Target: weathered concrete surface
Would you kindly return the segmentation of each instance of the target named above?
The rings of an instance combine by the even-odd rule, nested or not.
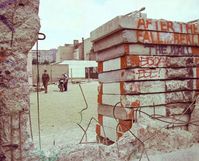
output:
[[[96,134],[99,136],[103,136],[101,137],[107,138],[115,142],[124,134],[124,132],[128,131],[132,126],[132,120],[122,120],[111,117],[104,116],[102,115],[98,115],[98,118],[99,124],[96,125]]]
[[[181,46],[159,45],[154,45],[156,44],[151,45],[143,44],[144,45],[136,44],[122,44],[120,45],[114,46],[110,48],[106,49],[102,51],[98,51],[96,56],[96,60],[99,62],[100,61],[104,61],[120,57],[126,55],[146,56],[174,56],[178,57],[181,56],[183,57],[188,56],[198,56],[199,52],[199,48],[197,47]]]
[[[131,134],[127,133],[121,138],[120,138],[118,142],[114,144],[109,146],[105,146],[101,144],[70,145],[62,149],[58,156],[58,161],[73,160],[86,161],[90,160],[103,161],[113,161],[111,160],[123,161],[125,160],[134,161],[139,158],[139,160],[144,149],[143,144],[144,143],[147,154],[150,155],[149,159],[151,159],[153,155],[159,154],[164,155],[171,153],[170,156],[172,159],[171,154],[176,161],[187,161],[182,159],[179,155],[176,155],[174,151],[177,151],[179,148],[184,150],[179,151],[181,155],[186,154],[186,159],[187,158],[192,158],[193,160],[189,159],[188,161],[193,161],[197,161],[198,157],[197,152],[198,148],[194,149],[194,147],[190,148],[193,142],[192,136],[189,132],[182,130],[172,130],[162,129],[156,126],[156,121],[151,119],[143,118],[132,126],[131,130],[134,135],[140,139],[140,141]],[[158,159],[154,161],[161,161],[161,159]],[[187,157],[189,154],[193,156]],[[143,157],[146,156],[144,152]],[[143,143],[139,142],[142,141]]]
[[[102,73],[99,74],[99,81],[105,83],[116,82],[127,81],[146,80],[158,80],[177,79],[188,79],[197,78],[196,68],[132,68],[134,69],[120,70]]]
[[[141,17],[137,18],[136,16],[132,14],[133,15],[119,16],[118,16],[99,27],[93,31],[91,33],[91,40],[95,42],[113,33],[123,29],[133,29],[159,31],[167,32],[186,33],[190,33],[192,34],[197,33],[198,35],[199,31],[199,23],[191,24],[187,24],[180,22],[169,21],[165,20],[147,19],[146,16],[147,15],[141,14]]]
[[[177,115],[181,115],[182,113],[186,114],[190,114],[191,111],[189,110],[195,106],[196,105],[192,104],[194,102],[186,102],[188,103],[183,103],[167,104],[166,107],[166,115],[168,116]]]
[[[131,30],[123,30],[106,37],[105,38],[94,43],[94,51],[97,52],[111,47],[114,46],[125,43],[136,43],[149,44],[168,45],[180,45],[195,46],[199,46],[199,34],[180,34],[176,33],[158,32],[149,31]]]
[[[142,152],[140,152],[136,154],[136,148],[130,143],[121,140],[119,143],[111,146],[97,145],[90,144],[84,145],[75,146],[75,145],[68,146],[62,149],[61,152],[58,156],[59,159],[56,161],[64,161],[68,160],[75,161],[75,160],[82,161],[89,161],[93,160],[98,161],[111,161],[115,160],[120,161],[127,161],[125,160],[134,161],[140,161],[141,153]],[[149,159],[153,161],[198,161],[199,155],[198,150],[199,152],[199,146],[198,144],[191,146],[191,142],[190,144],[189,142],[186,148],[179,149],[175,147],[169,152],[162,152],[156,151],[155,154],[150,153],[149,155]],[[148,161],[145,154],[144,153],[141,160],[144,161]],[[127,136],[125,139],[128,140]],[[162,141],[159,142],[162,143]]]
[[[27,123],[29,119],[28,115],[29,111],[29,90],[27,72],[27,56],[28,52],[33,46],[37,39],[38,33],[40,26],[38,14],[39,0],[24,0],[18,1],[14,0],[10,1],[0,0],[0,4],[1,8],[0,13],[1,17],[0,18],[0,49],[1,47],[0,56],[0,144],[3,148],[4,154],[6,158],[6,161],[15,160],[13,161],[24,160],[34,160],[30,156],[32,145],[29,139],[29,128]]]
[[[162,92],[177,91],[184,91],[188,90],[192,91],[197,90],[196,84],[196,80],[191,79],[189,80],[174,80],[156,81],[149,81],[131,82],[126,82],[108,83],[100,83],[99,87],[99,91],[103,94],[119,94],[123,95],[130,94],[135,94],[154,93]]]
[[[194,109],[194,101],[199,89],[199,83],[198,79],[199,75],[199,22],[193,24],[174,22],[163,20],[157,20],[142,18],[136,18],[131,15],[117,17],[101,26],[91,33],[91,37],[94,46],[94,50],[97,55],[99,79],[100,84],[98,98],[98,112],[101,116],[98,120],[102,122],[104,116],[111,123],[110,125],[114,130],[116,126],[112,124],[112,118],[116,117],[123,118],[127,118],[131,117],[133,123],[132,130],[144,143],[147,142],[145,147],[153,151],[153,147],[162,150],[172,150],[173,146],[180,147],[188,144],[184,138],[169,138],[164,128],[184,129],[178,132],[170,130],[172,137],[175,135],[179,136],[184,133],[188,133],[188,140],[192,142],[193,138],[191,134],[183,131],[188,129],[189,123],[193,125],[190,121],[192,109]],[[107,138],[102,132],[101,126],[98,124],[96,128],[97,135]],[[140,117],[153,119],[143,123]],[[131,115],[127,115],[126,110],[128,108],[133,110]],[[134,145],[139,145],[141,140],[137,140]],[[142,123],[142,129],[136,122]],[[112,131],[112,136],[116,136],[115,131]],[[113,113],[117,111],[117,117]],[[193,129],[196,135],[198,131]],[[143,150],[143,147],[138,150]],[[195,119],[197,117],[193,115]]]
[[[188,148],[184,149],[185,148],[177,150],[169,152],[170,153],[163,153],[152,155],[154,154],[149,155],[150,160],[159,161],[198,161],[199,155],[198,150],[199,152],[199,145],[197,144],[195,145],[194,145]],[[147,156],[143,156],[142,161],[147,161],[149,160],[145,157]],[[137,159],[135,160],[133,161],[140,161]]]
[[[145,143],[145,148],[149,150],[148,153],[153,152],[157,148],[158,151],[163,151],[168,152],[172,151],[173,148],[180,148],[187,147],[187,145],[192,145],[188,143],[193,143],[193,135],[189,132],[184,130],[178,129],[175,130],[171,129],[168,130],[162,127],[166,127],[172,125],[172,122],[175,122],[175,120],[170,119],[171,123],[170,122],[166,123],[156,119],[152,119],[145,117],[142,116],[138,118],[138,123],[135,123],[135,126],[132,126],[131,131],[141,140]],[[180,119],[181,120],[188,120],[183,115]],[[135,145],[139,144],[139,140],[135,141]],[[176,141],[174,136],[175,136],[179,137]],[[165,117],[165,120],[169,121],[169,119]],[[181,121],[176,121],[176,123],[180,122]],[[164,118],[161,119],[164,120]],[[169,135],[166,134],[170,133],[169,134]]]
[[[141,68],[148,67],[154,67],[152,68],[159,67],[165,67],[163,68],[170,67],[176,68],[183,67],[187,67],[187,68],[199,66],[199,57],[174,57],[156,56],[126,56],[118,58],[102,62],[98,62],[98,73],[99,73],[116,70],[123,69],[138,67],[143,67]]]
[[[164,116],[177,115],[182,113],[185,108],[181,107],[183,109],[177,113],[177,112],[173,109],[178,107],[174,103],[173,106],[169,107],[169,108],[166,106],[146,107],[132,108],[133,107],[127,108],[126,108],[118,106],[102,105],[99,104],[98,107],[98,114],[101,115],[117,119],[124,120],[137,120],[137,116],[141,116],[140,115],[146,116],[144,113],[147,113],[147,114],[152,116],[155,115],[160,116]],[[171,109],[173,111],[174,111],[172,114],[170,111],[170,113],[167,111]],[[186,104],[184,104],[188,106],[185,107],[188,107],[189,106]],[[140,110],[143,112],[139,112]],[[178,108],[180,108],[179,105]],[[183,105],[182,103],[181,105]],[[166,109],[168,108],[168,110]]]
[[[115,106],[102,105],[98,105],[98,114],[105,116],[106,116],[122,120],[132,120],[133,118],[133,109],[120,107],[117,106],[113,107]]]
[[[199,118],[199,100],[197,97],[195,104],[195,108],[194,108],[192,113],[191,115],[190,122],[193,124],[189,124],[188,130],[192,133],[195,140],[195,142],[199,142],[199,126],[198,122]]]
[[[98,120],[99,122],[100,123],[96,125],[96,134],[99,136],[101,136],[109,139],[113,141],[117,141],[118,140],[116,126],[117,128],[118,123],[114,118],[103,116],[101,115],[102,118]]]
[[[114,106],[119,102],[121,102],[121,105],[124,107],[138,107],[147,106],[164,105],[172,103],[176,103],[191,102],[193,99],[195,95],[195,93],[191,91],[182,91],[180,92],[175,92],[150,94],[129,95],[111,95],[99,94],[98,97],[98,103],[101,104],[110,105]]]

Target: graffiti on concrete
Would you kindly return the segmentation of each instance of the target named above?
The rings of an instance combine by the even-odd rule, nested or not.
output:
[[[174,46],[158,45],[146,45],[143,47],[148,48],[149,48],[149,54],[151,55],[153,54],[152,50],[154,50],[156,55],[177,55],[175,56],[180,55],[190,55],[191,53],[189,49],[189,47],[184,46],[180,46],[174,45]]]
[[[174,23],[170,21],[159,20],[157,21],[149,19],[143,20],[145,19],[139,19],[137,22],[137,29],[142,29],[146,30],[145,31],[139,30],[137,30],[136,35],[137,33],[137,40],[141,42],[147,43],[158,44],[176,44],[181,45],[179,44],[198,45],[199,43],[199,38],[198,33],[199,35],[199,29],[197,25],[196,24],[182,23]],[[162,31],[161,32],[147,31],[151,29],[158,31]]]
[[[13,25],[5,16],[1,15],[0,15],[0,21],[2,21],[13,33],[14,31]]]
[[[160,31],[165,32],[173,32],[186,33],[195,34],[199,34],[199,29],[197,25],[198,24],[185,23],[175,22],[163,20],[158,20],[146,19],[140,18],[142,19],[138,19],[137,24],[137,29],[152,30]]]
[[[18,0],[8,0],[4,1],[5,2],[0,3],[0,9],[7,7],[8,5],[16,2]]]
[[[137,73],[137,78],[140,79],[148,79],[155,78],[159,78],[160,69],[147,69],[141,68],[143,69],[138,69],[136,75]]]
[[[199,45],[199,36],[198,34],[194,34],[176,33],[165,33],[161,32],[147,31],[138,30],[136,31],[137,41],[142,43],[159,44],[170,44],[185,45],[185,44],[193,46]]]
[[[167,57],[152,56],[144,57],[140,56],[140,66],[143,67],[147,66],[148,67],[155,67],[164,66],[167,62]]]

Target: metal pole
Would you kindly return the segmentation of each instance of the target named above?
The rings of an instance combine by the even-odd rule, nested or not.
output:
[[[71,67],[71,84],[73,82],[73,78],[72,69]]]
[[[29,110],[29,114],[28,112],[29,117],[29,121],[30,131],[32,141],[34,141],[33,135],[32,126],[31,113],[30,108]]]
[[[22,153],[22,137],[21,124],[21,114],[25,114],[20,112],[18,113],[19,127],[19,137],[20,147],[19,151],[20,149],[20,160],[22,161],[23,156]]]
[[[84,53],[85,55],[84,50],[84,38],[82,36],[82,55],[81,59],[84,60],[85,60],[85,58]]]
[[[37,105],[38,119],[38,126],[39,140],[39,146],[41,150],[41,141],[40,126],[40,113],[39,98],[39,90],[38,92],[39,88],[39,63],[38,48],[38,39],[36,43],[36,47],[37,61]]]
[[[53,84],[53,73],[52,75],[53,68],[52,70],[53,66],[51,65],[50,64],[51,69],[50,74],[51,80],[51,84]]]
[[[10,135],[10,142],[12,143],[10,143],[12,147],[13,143],[13,114],[11,114],[10,119],[10,132],[11,130]],[[11,146],[11,161],[14,161],[14,158],[13,149]]]

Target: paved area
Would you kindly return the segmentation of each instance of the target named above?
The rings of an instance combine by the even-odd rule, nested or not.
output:
[[[49,89],[47,95],[43,91],[39,93],[40,107],[40,114],[41,136],[42,148],[48,149],[55,144],[60,146],[70,144],[74,144],[79,143],[82,137],[83,132],[76,123],[79,123],[81,119],[79,112],[86,107],[82,94],[78,84],[73,84],[69,83],[68,90],[67,92],[59,92],[57,85],[49,85]],[[81,124],[85,129],[91,117],[97,117],[97,91],[98,81],[92,81],[90,82],[86,82],[81,84],[83,90],[85,94],[86,99],[88,103],[88,109],[83,112],[83,119]],[[36,92],[32,92],[30,97],[31,107],[31,112],[34,141],[37,146],[38,144],[38,125],[37,121],[38,117],[37,112],[37,97]],[[88,141],[95,141],[95,123],[94,121],[88,131],[88,138],[87,136]]]

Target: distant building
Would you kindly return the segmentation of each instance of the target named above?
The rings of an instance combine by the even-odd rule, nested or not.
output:
[[[93,48],[92,48],[89,54],[89,60],[95,60],[96,62],[96,53],[95,53]]]
[[[68,66],[68,70],[69,78],[73,79],[80,78],[86,78],[87,73],[87,69],[90,68],[95,69],[96,72],[97,70],[96,71],[97,66],[97,62],[93,61],[77,60],[66,60],[58,64],[62,65],[66,65]]]
[[[39,69],[41,73],[45,67],[51,75],[52,79],[51,77],[52,83],[56,81],[57,77],[63,73],[66,72],[68,73],[70,77],[77,78],[97,78],[97,66],[95,60],[97,59],[93,50],[93,45],[89,38],[86,39],[82,38],[82,42],[79,42],[79,40],[75,40],[74,39],[73,44],[66,44],[63,46],[59,46],[58,49],[43,50],[39,50],[38,52],[39,58],[39,65],[40,63]],[[28,57],[29,62],[27,67],[28,69],[29,79],[29,83],[30,85],[35,84],[36,80],[36,75],[37,71],[35,65],[37,62],[37,50],[33,50],[29,52],[29,59]],[[65,68],[66,66],[64,65],[69,65]],[[94,60],[95,61],[90,61],[90,60]],[[49,64],[52,63],[54,64]]]
[[[63,46],[59,46],[58,49],[57,53],[56,62],[61,62],[65,60],[96,60],[95,53],[93,52],[92,43],[90,40],[90,38],[84,39],[82,37],[82,42],[77,41],[79,40],[75,40],[74,39],[73,44],[66,44]]]
[[[73,60],[74,56],[73,55],[74,49],[74,45],[72,44],[66,44],[63,46],[59,46],[57,52],[56,58],[56,62],[62,62],[64,60]]]
[[[92,47],[93,45],[91,41],[90,42],[90,38],[88,38],[84,40],[84,59],[87,60],[94,60],[96,59],[91,59],[90,53],[91,55],[92,52]]]
[[[59,46],[58,49],[57,53],[56,62],[61,62],[65,60],[83,60],[82,54],[83,52],[82,47],[82,43],[78,43],[80,42],[78,40],[74,40],[73,44],[66,44],[63,46]]]
[[[83,49],[82,51],[83,47],[83,45],[81,42],[80,44],[78,40],[74,40],[73,44],[74,46],[73,59],[76,60],[83,60],[84,59],[83,56]]]
[[[56,61],[56,57],[57,49],[51,49],[49,50],[40,50],[38,51],[39,59],[39,63],[46,63],[44,62],[52,63]],[[37,57],[37,51],[35,50],[31,50],[30,52],[32,55],[32,61],[36,61]]]

